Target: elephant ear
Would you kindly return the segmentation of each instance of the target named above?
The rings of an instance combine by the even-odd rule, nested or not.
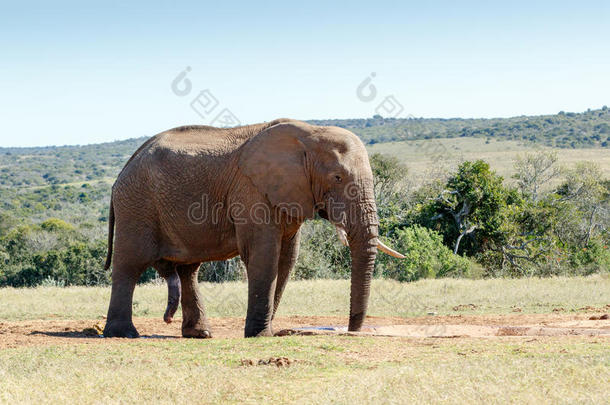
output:
[[[240,171],[251,180],[260,193],[268,199],[272,206],[287,210],[289,215],[303,219],[313,217],[314,198],[310,181],[305,168],[306,148],[299,138],[305,134],[305,129],[293,124],[286,123],[273,126],[261,132],[252,138],[243,146],[238,163]]]

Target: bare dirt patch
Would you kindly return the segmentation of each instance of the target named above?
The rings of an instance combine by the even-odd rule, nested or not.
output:
[[[469,315],[429,316],[412,318],[390,317],[367,317],[361,336],[397,336],[419,338],[452,338],[553,336],[573,336],[577,335],[610,337],[610,320],[601,313],[593,317],[589,314],[567,314],[563,313],[543,314],[529,314],[514,313],[503,315]],[[78,343],[91,344],[107,344],[125,342],[125,339],[102,339],[99,335],[105,323],[104,319],[91,319],[87,320],[42,320],[7,322],[0,322],[0,348],[39,345],[72,344]],[[293,316],[277,318],[274,322],[275,331],[283,331],[283,335],[347,334],[344,328],[346,321],[345,317],[328,316]],[[133,320],[143,339],[181,339],[180,319],[167,326],[161,319],[151,318],[137,318]],[[214,338],[243,338],[244,318],[212,318],[210,321]]]

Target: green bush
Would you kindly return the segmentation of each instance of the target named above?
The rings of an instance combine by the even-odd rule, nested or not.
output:
[[[570,255],[570,263],[572,267],[579,269],[581,274],[586,275],[602,271],[610,272],[610,249],[599,240],[591,240],[587,246],[576,251]]]
[[[58,285],[90,285],[109,284],[109,272],[103,269],[107,249],[105,240],[89,240],[78,233],[72,225],[56,218],[52,218],[37,225],[25,225],[16,227],[0,240],[0,286],[34,286],[44,283],[54,282]]]
[[[35,286],[51,280],[57,284],[66,286],[75,285],[100,285],[109,283],[109,272],[102,269],[106,253],[106,246],[100,243],[95,243],[90,245],[80,242],[76,242],[57,250],[50,250],[38,253],[18,263],[13,263],[0,269],[0,286],[7,285],[16,287],[25,286]]]
[[[423,278],[458,277],[471,275],[471,265],[468,259],[454,254],[449,248],[444,245],[440,234],[432,230],[419,226],[414,226],[402,229],[396,231],[391,240],[384,240],[406,256],[406,258],[401,260],[392,259],[385,255],[378,255],[382,275],[399,281],[413,281]]]
[[[57,218],[49,218],[40,224],[40,228],[44,230],[53,232],[58,231],[67,231],[74,230],[73,226],[62,220]]]
[[[319,219],[307,222],[302,226],[301,235],[300,253],[292,275],[292,279],[333,278],[349,278],[351,273],[350,262],[350,253],[349,248],[342,246],[339,242],[333,225],[324,220]]]

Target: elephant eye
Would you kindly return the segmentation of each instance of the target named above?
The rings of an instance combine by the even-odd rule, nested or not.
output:
[[[335,179],[337,183],[341,183],[342,181],[342,180],[341,176],[337,175],[335,175]]]

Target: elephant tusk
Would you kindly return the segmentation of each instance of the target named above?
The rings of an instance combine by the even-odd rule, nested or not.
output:
[[[341,227],[337,225],[335,225],[338,237],[341,243],[345,246],[349,246],[349,243],[348,243],[346,231]]]
[[[387,254],[396,258],[403,259],[407,257],[402,254],[392,249],[384,244],[378,238],[378,249]]]
[[[381,242],[381,240],[377,239],[378,249],[387,254],[396,258],[402,259],[406,257],[402,254],[392,249]],[[345,246],[349,246],[346,232],[340,225],[335,225],[336,231],[339,239],[341,243]]]

